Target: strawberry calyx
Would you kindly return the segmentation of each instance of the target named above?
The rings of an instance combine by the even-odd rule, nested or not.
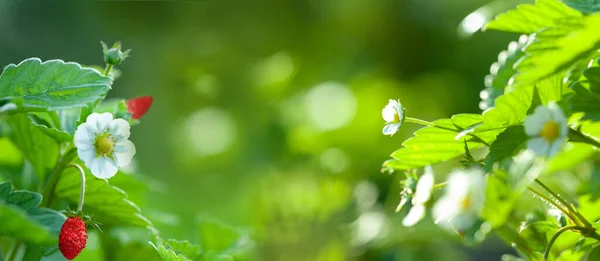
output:
[[[102,232],[102,230],[100,227],[101,223],[100,223],[96,221],[89,215],[84,214],[83,211],[74,211],[67,207],[67,209],[61,212],[63,212],[67,218],[76,217],[82,220],[86,225],[87,226],[92,227],[98,230],[98,231]]]

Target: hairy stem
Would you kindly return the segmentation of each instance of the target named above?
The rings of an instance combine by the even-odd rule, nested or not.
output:
[[[551,204],[563,213],[563,214],[569,218],[573,224],[580,225],[580,224],[576,218],[568,211],[562,206],[558,204],[552,199],[548,197],[542,193],[531,187],[527,187],[529,191]]]
[[[84,202],[85,188],[86,182],[85,173],[83,169],[80,165],[73,163],[71,163],[67,166],[70,167],[74,167],[78,169],[80,173],[81,177],[81,183],[80,196],[77,212],[81,212],[83,207]]]
[[[577,210],[573,208],[571,204],[570,204],[547,186],[539,180],[535,179],[536,183],[543,188],[553,196],[560,203],[566,207],[569,212],[576,215],[577,218],[582,222],[585,227],[589,228],[593,227]]]

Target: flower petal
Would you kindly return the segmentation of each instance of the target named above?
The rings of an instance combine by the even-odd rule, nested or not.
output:
[[[381,132],[385,135],[392,135],[396,133],[399,129],[401,125],[400,123],[389,123],[391,124],[386,124]]]
[[[106,127],[107,128],[109,123],[113,120],[113,117],[111,113],[106,112],[101,114],[97,113],[93,113],[88,116],[86,120],[86,124],[87,122],[95,131],[95,133],[100,133],[106,131]]]
[[[127,140],[118,140],[115,146],[115,150],[114,151],[113,156],[117,165],[117,166],[122,167],[128,165],[131,161],[133,157],[136,153],[136,149],[134,145],[131,141]]]
[[[108,128],[108,132],[114,136],[116,140],[121,139],[128,139],[130,135],[130,126],[128,122],[122,119],[115,119],[110,122]]]
[[[528,140],[527,143],[527,149],[528,149],[532,151],[538,156],[546,156],[549,150],[550,146],[550,145],[545,139],[541,137],[536,137],[538,138],[533,138]]]
[[[93,144],[95,139],[95,136],[93,132],[94,131],[88,123],[83,123],[78,126],[74,134],[74,142],[75,146],[79,149],[88,149],[93,148]]]
[[[562,138],[558,138],[551,143],[548,151],[547,154],[550,157],[554,156],[559,153],[564,143],[564,139]]]
[[[77,152],[80,159],[87,165],[87,163],[93,161],[96,157],[96,151],[92,148],[88,148],[90,149],[78,149]]]
[[[543,126],[545,122],[542,118],[538,117],[536,114],[532,114],[527,116],[524,122],[524,126],[526,134],[529,136],[539,136],[542,130]]]
[[[411,227],[415,225],[421,220],[422,220],[425,215],[426,211],[426,208],[421,204],[417,204],[412,207],[409,212],[403,220],[402,224],[406,227]]]
[[[426,170],[424,174],[420,177],[416,186],[415,192],[414,196],[412,200],[413,204],[424,204],[430,199],[431,195],[434,185],[434,177],[432,169],[431,171],[431,166],[426,166]]]
[[[98,157],[93,160],[91,164],[90,169],[93,175],[98,178],[104,179],[108,179],[115,175],[117,173],[118,169],[114,161],[109,158],[103,157]]]

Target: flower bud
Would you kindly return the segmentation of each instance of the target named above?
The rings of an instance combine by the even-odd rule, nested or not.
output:
[[[120,42],[117,42],[109,49],[105,43],[101,42],[103,48],[104,58],[106,64],[113,65],[118,65],[124,61],[128,56],[131,50],[121,51],[121,46]]]

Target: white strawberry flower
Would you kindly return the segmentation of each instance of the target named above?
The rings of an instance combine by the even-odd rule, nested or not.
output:
[[[404,113],[404,109],[400,102],[396,100],[392,100],[390,99],[388,103],[382,111],[382,116],[386,123],[382,131],[384,135],[392,135],[396,133],[399,129],[403,123],[405,118]]]
[[[464,231],[470,228],[478,219],[479,213],[483,209],[484,205],[486,185],[486,179],[483,171],[477,168],[464,170],[460,169],[452,171],[449,175],[446,186],[444,196],[437,201],[433,208],[433,215],[435,219],[435,223],[445,227],[455,228],[459,231]]]
[[[86,167],[98,178],[106,179],[110,178],[116,174],[119,167],[123,167],[129,164],[136,152],[134,144],[128,140],[130,133],[130,126],[128,122],[122,119],[114,119],[111,113],[93,113],[87,117],[86,122],[79,125],[74,135],[74,141],[79,158],[84,162]]]
[[[551,157],[557,154],[560,150],[565,141],[568,134],[568,130],[567,119],[560,107],[552,102],[545,106],[541,105],[536,108],[533,114],[527,116],[524,122],[525,132],[530,138],[527,143],[527,149],[531,150],[538,156],[546,156]]]
[[[409,212],[403,220],[402,224],[407,227],[411,227],[417,224],[421,220],[422,220],[426,213],[426,209],[425,204],[430,200],[431,196],[434,186],[434,175],[431,166],[425,166],[425,173],[420,177],[416,186],[414,195],[411,202],[412,206]]]

